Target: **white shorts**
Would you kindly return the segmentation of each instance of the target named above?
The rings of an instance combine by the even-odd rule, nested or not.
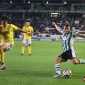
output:
[[[5,44],[7,48],[6,51],[8,51],[12,49],[13,47],[13,45],[9,42]]]
[[[33,41],[24,39],[23,38],[22,43],[27,44],[27,45],[33,43],[31,42]]]

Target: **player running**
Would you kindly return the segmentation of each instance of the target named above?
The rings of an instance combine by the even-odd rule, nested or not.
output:
[[[34,27],[30,26],[30,22],[28,20],[25,24],[25,27],[24,25],[23,30],[30,33],[29,35],[25,33],[23,34],[24,36],[23,35],[22,48],[22,54],[21,54],[23,57],[25,49],[25,45],[28,45],[28,53],[30,57],[31,55],[31,45],[32,41],[31,41],[33,34],[34,30],[33,32],[33,28]],[[22,34],[21,33],[21,35],[22,35]]]
[[[77,59],[76,57],[76,53],[75,53],[73,45],[74,39],[74,37],[78,37],[76,36],[80,37],[85,38],[85,35],[78,32],[74,32],[74,31],[70,29],[70,24],[69,23],[65,23],[64,28],[62,29],[54,22],[52,22],[52,25],[56,27],[55,28],[62,34],[62,39],[61,37],[62,41],[62,52],[58,57],[56,60],[55,66],[56,74],[56,75],[52,77],[60,77],[61,76],[61,72],[60,63],[62,62],[66,62],[69,58],[73,64],[85,64],[85,60],[81,59]]]
[[[1,17],[1,21],[0,30],[0,35],[2,36],[1,39],[2,37],[2,42],[0,48],[0,59],[1,57],[0,61],[1,59],[0,65],[0,69],[5,69],[4,58],[4,51],[12,49],[14,45],[14,33],[16,30],[22,32],[29,34],[30,33],[28,33],[25,31],[24,31],[16,26],[12,24],[8,24],[8,17],[5,15]]]

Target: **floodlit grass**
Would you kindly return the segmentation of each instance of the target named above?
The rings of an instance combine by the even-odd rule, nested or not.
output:
[[[68,68],[69,69],[71,70],[73,75],[72,76],[72,77],[68,79],[60,78],[54,78],[51,76],[55,75],[55,69],[54,64],[55,66],[55,61],[57,57],[61,52],[61,42],[45,42],[37,41],[33,41],[32,46],[32,56],[28,56],[27,46],[25,49],[25,55],[23,56],[21,56],[21,41],[15,41],[15,46],[12,50],[8,51],[5,55],[5,64],[7,65],[7,69],[3,71],[0,71],[0,85],[84,85],[85,83],[83,80],[83,78],[85,75],[85,64],[77,65],[73,65],[70,61],[69,59],[66,63],[61,63],[61,71],[62,71]],[[85,59],[85,42],[75,42],[74,44],[75,50],[77,54],[77,58],[81,59]]]

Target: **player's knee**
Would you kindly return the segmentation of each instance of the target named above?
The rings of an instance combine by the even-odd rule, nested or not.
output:
[[[57,59],[55,62],[56,63],[60,63]]]
[[[78,62],[72,62],[74,65],[79,64]]]
[[[57,63],[61,63],[62,62],[62,58],[58,57],[55,62]]]
[[[79,64],[79,61],[78,60],[74,58],[74,59],[71,60],[73,64]]]
[[[59,63],[59,61],[60,60],[56,59],[55,63]]]
[[[31,46],[31,44],[27,44],[30,46]]]
[[[22,46],[25,46],[25,44],[22,44]]]

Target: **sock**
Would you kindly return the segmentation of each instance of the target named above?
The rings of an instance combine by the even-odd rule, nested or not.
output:
[[[56,73],[57,75],[61,75],[60,63],[56,63],[58,64],[55,64]]]
[[[4,61],[4,51],[1,51],[1,62],[3,65]]]
[[[81,59],[79,59],[80,63],[81,64],[85,64],[85,60]]]
[[[31,54],[31,46],[32,45],[28,46],[28,53]]]
[[[1,53],[0,55],[0,64],[1,62]]]
[[[22,48],[22,54],[24,54],[25,47],[23,45]]]

